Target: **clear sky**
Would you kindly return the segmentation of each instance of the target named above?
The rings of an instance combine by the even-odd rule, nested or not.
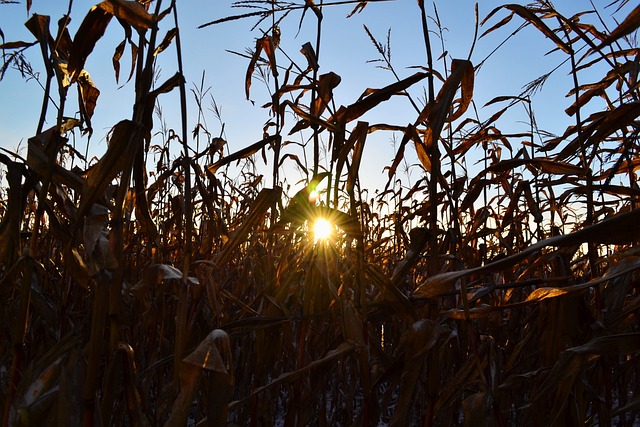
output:
[[[252,10],[231,8],[231,1],[220,0],[200,2],[177,0],[188,88],[198,85],[204,70],[206,74],[205,85],[221,107],[228,149],[235,151],[261,139],[263,125],[269,119],[268,112],[259,107],[269,100],[263,85],[254,78],[252,89],[253,104],[244,98],[244,78],[248,60],[226,52],[230,50],[244,52],[260,34],[257,30],[249,32],[256,18],[228,22],[200,29],[196,26],[227,16],[244,13]],[[353,103],[367,87],[380,88],[395,81],[392,74],[367,61],[380,58],[363,28],[364,23],[380,41],[386,42],[387,29],[391,29],[392,62],[402,79],[416,72],[410,66],[424,66],[426,62],[418,7],[415,0],[398,0],[387,3],[371,3],[359,13],[347,19],[353,5],[325,8],[320,59],[320,73],[333,71],[343,78],[335,93],[336,105]],[[555,45],[534,28],[528,27],[511,39],[490,58],[477,74],[474,98],[482,119],[488,118],[498,107],[480,108],[489,100],[497,96],[519,94],[525,84],[552,69],[567,57],[557,51],[546,55]],[[90,144],[92,152],[99,154],[105,150],[105,136],[110,127],[122,119],[131,117],[133,85],[129,83],[120,88],[116,85],[111,60],[114,50],[124,36],[121,28],[114,19],[85,66],[102,93],[94,117],[94,136]],[[35,132],[43,92],[37,82],[23,80],[15,70],[9,70],[0,84],[0,146],[26,155],[26,140]],[[435,2],[444,31],[444,43],[448,58],[467,58],[473,40],[474,18],[473,2],[466,0],[439,0]],[[564,97],[573,85],[568,73],[569,66],[565,65],[550,78],[542,92],[534,98],[534,110],[540,128],[560,134],[570,122],[564,111],[572,102]],[[370,136],[365,149],[364,180],[378,187],[385,184],[383,167],[391,163],[394,155],[390,132],[379,132]],[[299,49],[306,42],[315,42],[316,21],[311,11],[307,14],[301,32],[296,35],[300,12],[294,12],[283,22],[281,47],[300,65],[306,62]],[[28,18],[24,0],[17,4],[0,4],[0,27],[7,41],[34,40],[23,24]],[[415,120],[416,115],[406,101],[399,98],[363,117],[371,123],[381,122],[405,125]],[[471,62],[477,64],[518,27],[523,21],[517,15],[509,24],[478,41]],[[160,98],[165,119],[169,127],[180,130],[178,94],[177,90]],[[33,0],[31,12],[50,15],[54,24],[66,10],[68,3],[60,0]],[[96,1],[76,0],[73,5],[70,29],[72,36],[87,12]],[[582,0],[564,0],[554,2],[557,9],[566,16],[591,8],[590,2]],[[158,59],[162,77],[167,78],[176,72],[175,50],[170,48]],[[527,131],[525,110],[506,117],[506,131]],[[479,3],[480,19],[505,1],[487,0]],[[37,71],[44,71],[36,45],[28,56]],[[128,49],[123,57],[120,86],[124,83],[130,64]],[[220,132],[220,124],[210,113],[206,118],[209,129],[214,135]],[[507,15],[508,11],[504,10],[497,13],[484,28],[491,26]],[[196,124],[194,103],[190,102],[189,130]],[[432,40],[436,59],[443,51],[435,34]],[[598,1],[600,13],[608,19],[611,11]],[[162,34],[172,26],[173,19],[167,19],[163,26]],[[421,96],[422,85],[411,90],[417,99]],[[616,15],[620,21],[625,17],[632,5]],[[427,2],[429,16],[434,17],[434,3]],[[53,125],[55,116],[50,113],[47,124]],[[286,58],[280,57],[280,64],[287,65]],[[442,61],[435,67],[443,73]],[[599,80],[603,76],[595,74],[592,81]],[[594,16],[583,19],[594,23]],[[430,30],[438,30],[431,21]],[[66,115],[75,114],[70,107]],[[258,27],[266,30],[266,23]]]

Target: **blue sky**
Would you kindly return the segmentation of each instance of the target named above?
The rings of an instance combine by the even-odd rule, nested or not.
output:
[[[244,98],[244,77],[248,60],[231,54],[227,50],[242,52],[253,45],[259,31],[249,32],[256,19],[250,18],[198,29],[197,25],[248,10],[230,8],[231,1],[217,0],[208,2],[178,1],[186,79],[190,89],[200,82],[202,71],[206,72],[205,85],[221,107],[229,151],[235,151],[261,139],[263,125],[269,118],[266,110],[259,107],[269,100],[264,85],[254,79],[252,89],[253,104]],[[343,78],[335,93],[335,104],[351,104],[368,87],[379,88],[394,82],[394,75],[367,61],[380,58],[362,27],[364,23],[381,42],[386,42],[387,30],[391,29],[392,62],[402,79],[416,72],[408,67],[425,65],[419,10],[415,0],[399,0],[386,3],[371,3],[361,12],[347,19],[351,5],[325,9],[320,57],[320,73],[333,71]],[[495,96],[519,94],[523,85],[550,70],[566,58],[558,51],[545,56],[555,46],[533,27],[527,27],[509,41],[487,61],[477,75],[474,97],[482,119],[488,118],[497,107],[480,108]],[[131,116],[133,85],[129,83],[118,89],[110,60],[116,45],[122,40],[123,32],[114,19],[85,66],[102,93],[94,117],[94,134],[89,151],[98,155],[106,149],[104,137],[114,123]],[[26,141],[35,131],[43,91],[35,81],[24,81],[16,71],[9,70],[0,86],[0,146],[26,155]],[[473,3],[465,0],[435,1],[444,30],[444,44],[450,58],[466,58],[473,40],[474,18]],[[563,111],[572,102],[564,97],[572,85],[567,64],[549,79],[542,92],[533,99],[536,117],[540,128],[560,134],[570,121]],[[364,181],[380,186],[386,182],[383,166],[391,164],[394,154],[389,131],[371,134],[367,142],[363,167]],[[282,37],[281,47],[298,63],[304,64],[305,60],[299,51],[302,44],[315,41],[316,22],[312,13],[308,13],[300,33],[296,36],[300,12],[294,12],[281,27]],[[7,41],[34,39],[22,25],[28,19],[24,2],[0,5],[0,27]],[[364,116],[363,120],[405,125],[415,120],[416,115],[405,100],[398,98]],[[518,27],[522,20],[516,16],[508,25],[479,40],[471,60],[475,65]],[[160,98],[166,125],[179,131],[180,127],[177,90]],[[31,12],[51,15],[53,23],[66,11],[67,1],[33,0]],[[72,36],[94,1],[77,0],[73,3],[71,31]],[[528,130],[525,111],[505,117],[504,132]],[[162,77],[167,78],[175,72],[175,49],[167,49],[158,61]],[[557,9],[566,16],[590,7],[589,1],[554,1]],[[480,19],[505,1],[480,1]],[[124,83],[130,63],[127,50],[123,56],[120,86]],[[220,131],[220,123],[210,114],[206,118],[211,132],[216,136]],[[35,46],[29,57],[38,71],[43,69]],[[190,101],[189,130],[195,126],[195,105]],[[435,58],[443,52],[435,35],[432,40]],[[492,25],[508,14],[506,10],[496,14],[488,25]],[[419,99],[423,87],[417,87],[411,91]],[[610,14],[602,3],[600,11],[607,19]],[[433,17],[434,5],[427,2],[429,15]],[[420,174],[415,168],[411,174],[414,181]],[[163,27],[163,32],[171,27],[169,18]],[[83,153],[86,140],[78,141]],[[412,150],[408,150],[409,161],[415,158]],[[617,15],[620,20],[627,16],[624,11]],[[54,116],[50,114],[48,124],[54,124]],[[280,64],[286,65],[286,58],[279,57]],[[441,60],[436,68],[443,73]],[[595,72],[592,81],[602,78]],[[71,106],[66,115],[75,114]],[[432,31],[437,27],[430,21]]]

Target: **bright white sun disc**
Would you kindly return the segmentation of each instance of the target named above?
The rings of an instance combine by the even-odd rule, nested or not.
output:
[[[331,235],[332,229],[330,222],[323,218],[318,218],[315,222],[313,227],[313,231],[315,236],[315,240],[322,240],[326,239]]]

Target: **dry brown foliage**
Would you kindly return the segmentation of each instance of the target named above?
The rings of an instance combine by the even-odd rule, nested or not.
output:
[[[249,12],[209,24],[251,18],[268,27],[247,56],[245,95],[249,99],[257,74],[270,85],[269,122],[257,141],[232,154],[200,121],[189,136],[184,112],[180,131],[159,132],[155,109],[165,93],[180,90],[183,113],[187,94],[176,15],[178,2],[105,0],[88,11],[75,35],[69,33],[64,17],[56,28],[47,16],[35,15],[26,23],[34,42],[4,42],[2,76],[11,66],[29,72],[24,51],[39,47],[47,74],[38,130],[29,141],[27,159],[0,153],[6,174],[0,225],[0,387],[2,426],[184,426],[190,420],[200,425],[304,426],[559,425],[637,425],[640,415],[639,230],[638,141],[640,106],[638,47],[634,35],[639,25],[640,5],[614,29],[602,28],[597,11],[565,18],[544,0],[527,6],[507,4],[492,11],[481,23],[485,33],[500,32],[511,19],[533,26],[571,61],[572,102],[566,113],[576,121],[560,136],[542,134],[535,125],[529,94],[541,89],[548,75],[533,82],[519,95],[498,94],[486,107],[497,108],[487,120],[472,114],[475,68],[471,60],[441,57],[442,71],[433,63],[430,26],[441,26],[418,0],[427,59],[421,68],[401,77],[391,63],[390,49],[366,30],[395,81],[342,103],[333,97],[341,76],[317,68],[321,39],[301,47],[306,64],[295,64],[281,44],[279,26],[285,18],[316,19],[319,35],[326,7],[350,5],[357,14],[368,1],[241,1]],[[83,169],[68,138],[92,133],[91,119],[101,95],[83,66],[108,25],[122,25],[126,35],[111,58],[117,80],[125,46],[131,50],[135,101],[132,117],[112,126],[106,151]],[[384,192],[370,198],[360,179],[362,156],[372,133],[401,133]],[[367,123],[362,116],[394,97],[404,97],[415,110],[409,124]],[[518,133],[500,131],[500,116],[521,103],[530,111],[531,130]],[[304,189],[292,196],[283,191],[283,162],[295,162],[306,174]],[[410,146],[415,147],[422,174],[408,189],[398,177]],[[176,73],[164,81],[154,81],[154,57],[176,51]],[[330,217],[336,232],[331,240],[314,242],[309,225],[316,216]],[[272,168],[271,187],[254,170],[259,154]],[[583,83],[580,72],[598,66],[607,68],[600,81]],[[300,152],[282,151],[292,133],[303,134]],[[482,171],[470,175],[465,159],[480,152]],[[56,125],[43,129],[47,109],[58,108]],[[425,90],[423,106],[410,95],[415,88]],[[202,112],[203,87],[193,91]],[[183,152],[171,160],[170,148],[177,145]],[[323,141],[327,141],[326,164],[321,163]],[[78,119],[66,116],[77,107]]]

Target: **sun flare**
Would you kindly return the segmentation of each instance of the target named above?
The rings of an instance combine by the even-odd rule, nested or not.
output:
[[[313,228],[314,235],[315,241],[326,240],[331,236],[332,230],[332,225],[327,219],[323,218],[318,218],[315,222]]]

